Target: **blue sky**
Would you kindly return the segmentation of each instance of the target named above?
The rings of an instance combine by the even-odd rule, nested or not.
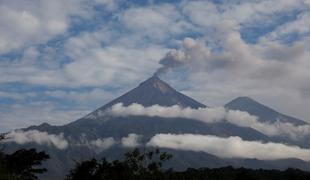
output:
[[[52,124],[63,124],[77,119],[137,85],[152,75],[157,69],[162,67],[168,70],[160,76],[177,89],[190,96],[211,106],[219,106],[238,96],[250,96],[280,111],[300,118],[310,122],[310,114],[308,110],[310,103],[310,64],[309,60],[310,4],[309,0],[303,0],[203,1],[145,1],[101,0],[1,0],[0,5],[0,132],[44,122]]]

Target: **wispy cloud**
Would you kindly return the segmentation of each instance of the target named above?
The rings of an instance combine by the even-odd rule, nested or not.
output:
[[[5,105],[0,105],[0,132],[8,131],[14,129],[27,127],[33,125],[37,125],[42,123],[47,122],[53,125],[62,125],[68,123],[85,115],[90,112],[90,110],[84,109],[72,109],[70,110],[57,107],[55,103],[51,103],[46,101],[44,102],[35,102],[27,104],[23,104]]]

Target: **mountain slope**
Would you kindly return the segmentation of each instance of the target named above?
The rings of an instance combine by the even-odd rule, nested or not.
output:
[[[245,111],[252,115],[254,115],[258,117],[260,121],[265,122],[274,122],[278,121],[283,122],[287,122],[291,123],[295,125],[302,125],[307,124],[307,123],[301,120],[282,114],[248,97],[239,97],[235,99],[226,104],[225,107],[229,109],[236,110]]]
[[[201,107],[205,107],[207,106],[177,91],[165,82],[155,76],[154,76],[141,83],[137,87],[133,89],[121,96],[104,105],[93,112],[89,114],[83,118],[73,122],[73,124],[80,123],[83,121],[90,121],[87,119],[96,119],[100,116],[100,112],[102,112],[115,104],[119,103],[123,103],[124,106],[128,106],[134,103],[140,104],[146,107],[154,105],[166,106],[170,106],[177,105],[181,107],[188,107],[196,109]]]
[[[205,105],[196,101],[189,97],[180,93],[174,89],[166,83],[155,76],[154,76],[143,82],[137,87],[116,99],[110,102],[99,109],[104,109],[113,105],[120,102],[127,106],[133,103],[137,103],[145,106],[149,106],[157,104],[157,105],[166,106],[178,105],[182,107],[189,107],[194,108],[205,107]]]

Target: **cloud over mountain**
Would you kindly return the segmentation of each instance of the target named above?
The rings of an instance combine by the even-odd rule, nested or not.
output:
[[[310,149],[303,149],[299,147],[295,146],[289,146],[284,144],[276,143],[268,142],[270,143],[264,143],[257,141],[247,141],[243,140],[239,137],[231,137],[225,138],[209,135],[187,134],[158,134],[151,138],[151,140],[146,144],[149,146],[164,148],[169,148],[178,150],[191,151],[204,152],[223,158],[253,158],[263,160],[272,160],[281,159],[296,158],[301,159],[306,161],[310,161]]]
[[[138,134],[131,133],[130,135],[129,133],[127,137],[123,137],[121,140],[121,142],[122,146],[131,148],[136,147],[138,147],[140,145],[140,141],[142,137],[141,135],[136,135]]]
[[[163,106],[156,105],[145,107],[139,104],[132,104],[124,107],[122,103],[117,103],[110,108],[103,112],[102,111],[102,115],[123,116],[143,116],[171,118],[185,118],[198,120],[207,123],[212,123],[228,121],[228,122],[236,125],[242,127],[247,127],[252,128],[265,134],[269,136],[287,136],[293,139],[298,139],[310,134],[310,127],[308,124],[304,125],[296,126],[293,124],[286,122],[282,122],[278,121],[274,123],[264,122],[260,122],[256,116],[251,115],[247,112],[236,110],[228,110],[223,107],[221,107],[209,108],[211,107],[194,109],[190,108],[183,108],[177,105],[167,107]]]
[[[113,137],[109,137],[107,138],[103,138],[90,141],[89,144],[90,148],[92,148],[99,152],[100,152],[109,148],[116,144],[116,142],[114,138]]]
[[[7,134],[6,134],[4,142],[14,142],[18,144],[36,143],[37,144],[44,145],[53,146],[59,149],[65,149],[67,148],[69,144],[67,140],[64,138],[63,134],[55,135],[57,134],[49,134],[46,132],[41,132],[37,130],[33,130],[27,131],[15,130],[17,131],[12,131]]]

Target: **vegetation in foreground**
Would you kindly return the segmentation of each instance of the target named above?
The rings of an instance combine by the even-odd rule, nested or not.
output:
[[[66,180],[175,180],[173,179],[182,180],[272,180],[276,179],[287,180],[310,180],[310,172],[307,172],[296,169],[287,169],[286,171],[272,170],[256,170],[241,168],[226,167],[213,169],[205,168],[196,169],[190,168],[181,172],[163,168],[163,163],[172,158],[172,155],[165,152],[161,152],[157,149],[153,151],[145,151],[141,152],[138,148],[125,154],[124,160],[117,160],[110,162],[103,158],[102,160],[93,159],[76,163],[75,167],[71,169],[66,177]],[[45,152],[38,152],[34,149],[22,149],[10,154],[5,154],[0,150],[0,180],[34,180],[38,178],[37,175],[41,174],[47,171],[47,169],[41,168],[43,160],[44,161],[50,158]],[[5,136],[0,136],[0,142],[4,137]]]
[[[125,154],[125,158],[122,162],[118,160],[109,162],[105,159],[99,160],[93,159],[77,163],[75,167],[70,171],[66,178],[68,180],[175,180],[248,180],[273,180],[277,179],[286,180],[310,180],[310,172],[307,172],[296,169],[287,169],[286,171],[272,170],[251,170],[251,169],[227,167],[211,169],[207,168],[202,168],[198,169],[190,168],[185,171],[179,172],[171,169],[165,170],[162,167],[163,163],[173,157],[172,155],[165,153],[161,153],[157,148],[155,151],[141,152],[137,149],[135,149],[131,152]]]
[[[25,149],[21,149],[11,154],[7,154],[3,153],[0,149],[0,179],[3,180],[32,180],[37,179],[37,175],[43,173],[47,171],[47,169],[43,168],[41,168],[42,162],[50,158],[49,155],[42,151],[43,152],[37,152],[36,149],[31,149],[27,150]],[[0,135],[0,141],[4,139],[4,135]]]

